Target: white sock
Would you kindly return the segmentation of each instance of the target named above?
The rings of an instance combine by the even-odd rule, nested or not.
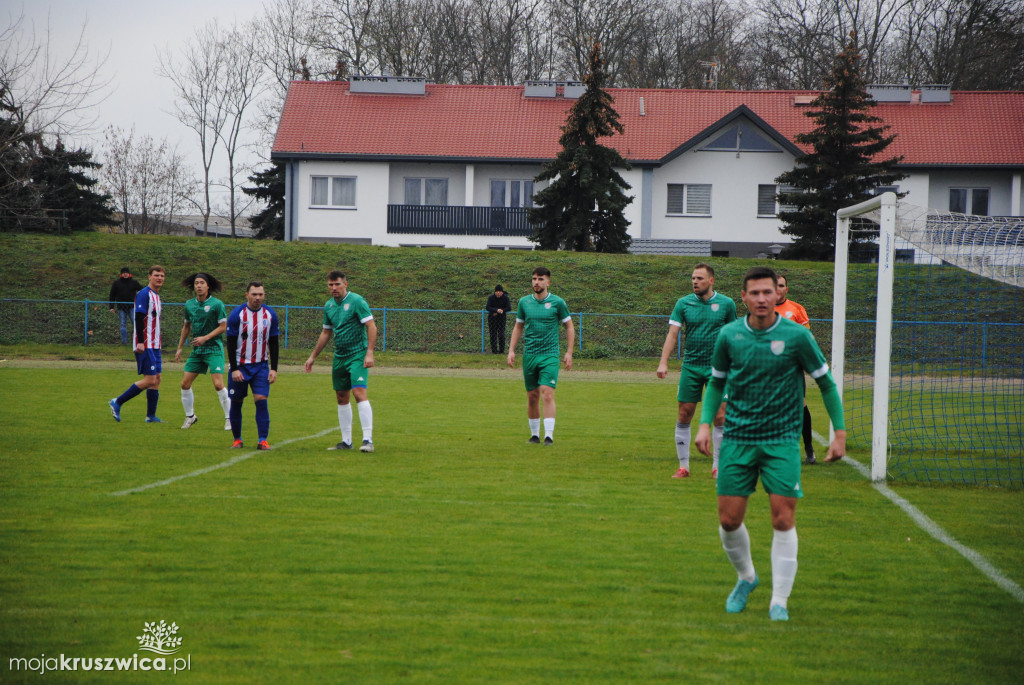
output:
[[[545,438],[553,438],[553,432],[555,425],[555,418],[544,418],[543,421],[544,426]]]
[[[372,409],[369,400],[356,403],[359,416],[362,433],[362,437],[364,441],[372,441],[373,427],[373,418]]]
[[[228,391],[226,387],[224,387],[217,391],[218,398],[226,419],[230,419],[230,409],[231,405]]]
[[[193,390],[190,388],[181,390],[181,401],[186,417],[193,416],[194,414],[194,395]]]
[[[351,403],[338,405],[338,415],[339,425],[343,442],[352,445],[352,425],[353,413]]]
[[[685,424],[677,423],[675,430],[675,439],[678,459],[680,468],[688,468],[689,464],[689,449],[690,445],[691,429],[689,424]]]
[[[713,457],[713,469],[718,469],[719,461],[719,456],[724,433],[724,426],[713,426],[712,429]]]
[[[798,547],[798,538],[795,527],[787,531],[781,531],[775,530],[771,550],[771,555],[773,590],[770,606],[779,605],[785,608],[794,583],[798,565],[797,557]]]
[[[723,547],[730,561],[736,570],[739,578],[752,583],[756,576],[752,560],[750,548],[750,538],[744,523],[735,530],[727,533],[720,525],[719,532]]]
[[[539,436],[541,420],[539,418],[535,419],[530,418],[532,419],[528,419],[531,436]]]

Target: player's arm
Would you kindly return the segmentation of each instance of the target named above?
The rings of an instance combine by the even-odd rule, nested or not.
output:
[[[575,343],[575,331],[573,321],[571,317],[567,317],[564,322],[566,328],[567,342],[567,351],[563,359],[567,371],[571,370],[573,361],[573,351]]]
[[[176,363],[180,361],[182,350],[191,328],[190,322],[186,319],[183,323],[183,325],[179,340],[174,359]]]
[[[268,381],[273,384],[276,379],[279,360],[279,335],[275,333],[268,337],[268,346],[270,369],[268,376]]]
[[[825,406],[833,427],[835,436],[829,448],[826,458],[827,462],[837,461],[846,455],[846,437],[845,420],[841,397],[829,367],[812,336],[809,333],[806,337],[806,350],[801,353],[801,361],[805,369],[812,377],[819,386]]]
[[[219,323],[219,325],[211,332],[203,336],[198,336],[192,340],[193,346],[199,346],[215,338],[226,330],[226,319]]]
[[[367,350],[364,361],[364,368],[372,368],[374,365],[374,351],[378,333],[376,325],[374,320],[371,318],[364,323],[367,333]]]
[[[716,340],[712,360],[711,378],[709,382],[703,399],[700,423],[694,444],[703,455],[712,457],[711,432],[711,426],[722,402],[730,363],[726,339],[720,331]]]
[[[517,319],[511,335],[507,360],[509,366],[513,368],[515,357],[515,350],[523,332],[523,321],[517,317]]]
[[[677,325],[675,321],[670,321],[668,333],[663,345],[660,362],[656,372],[657,378],[666,378],[668,370],[668,358],[675,349],[681,328],[681,325]]]

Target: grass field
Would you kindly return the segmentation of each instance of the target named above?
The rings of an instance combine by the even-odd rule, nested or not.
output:
[[[120,425],[111,420],[105,403],[134,380],[133,370],[21,361],[0,364],[0,521],[0,682],[144,682],[167,675],[104,672],[11,673],[10,658],[147,656],[137,646],[145,622],[176,622],[191,669],[177,675],[196,683],[420,683],[895,682],[1018,683],[1024,666],[1024,605],[983,575],[959,553],[933,539],[846,464],[807,467],[799,512],[800,568],[786,625],[768,621],[770,524],[763,492],[752,497],[748,521],[762,584],[743,615],[726,615],[723,603],[736,578],[719,545],[709,460],[697,457],[694,478],[672,481],[675,383],[646,374],[563,373],[558,393],[559,415],[554,448],[526,445],[525,401],[519,371],[381,370],[372,380],[376,454],[325,452],[338,438],[329,377],[285,366],[270,398],[272,453],[232,452],[207,378],[195,384],[200,422],[189,432],[179,431],[178,366],[166,370],[160,412],[168,425],[145,425],[143,397],[126,405]],[[901,485],[898,493],[1019,585],[1024,584],[1024,491]],[[113,495],[243,458],[228,466],[129,494]],[[817,393],[810,393],[818,431],[827,426]],[[245,438],[254,445],[252,406],[246,405]]]

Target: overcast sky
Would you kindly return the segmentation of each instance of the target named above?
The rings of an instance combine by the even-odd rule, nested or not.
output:
[[[48,19],[53,43],[62,44],[75,40],[85,25],[85,40],[92,56],[110,53],[101,72],[102,80],[110,80],[109,95],[99,106],[97,129],[91,141],[80,141],[98,153],[103,129],[111,125],[127,130],[134,126],[138,135],[147,134],[158,140],[164,138],[188,158],[196,170],[200,168],[195,134],[178,122],[171,113],[174,106],[174,93],[168,80],[157,76],[157,52],[184,42],[191,37],[195,29],[216,18],[225,26],[246,21],[262,13],[262,1],[255,0],[0,0],[0,22],[7,25],[21,14],[34,25],[37,37],[45,35]]]

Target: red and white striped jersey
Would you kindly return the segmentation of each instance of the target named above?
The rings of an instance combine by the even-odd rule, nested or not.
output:
[[[160,322],[161,302],[159,295],[147,285],[135,295],[134,313],[142,313],[146,315],[145,331],[139,331],[133,320],[133,340],[144,343],[145,349],[161,349],[161,326]]]
[[[275,312],[269,307],[265,305],[254,311],[246,305],[240,305],[228,316],[226,335],[236,339],[236,365],[262,363],[269,360],[268,338],[279,335],[278,318]]]

